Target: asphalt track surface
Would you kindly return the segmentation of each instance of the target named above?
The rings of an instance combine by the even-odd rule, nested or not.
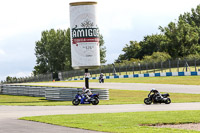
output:
[[[56,133],[54,132],[63,133],[100,133],[100,132],[71,128],[42,123],[20,120],[18,118],[26,116],[54,115],[59,114],[77,114],[100,113],[107,113],[130,112],[153,111],[162,111],[185,110],[200,110],[200,102],[195,103],[172,103],[168,105],[166,104],[154,104],[150,105],[140,104],[113,105],[81,106],[0,106],[0,133],[8,133],[6,132],[13,133]],[[149,91],[151,88],[155,88],[162,92],[190,93],[200,94],[200,86],[190,85],[167,85],[151,84],[129,83],[106,83],[102,84],[96,83],[90,83],[90,88],[104,88],[113,89],[136,90],[145,90]],[[48,83],[36,83],[31,85],[43,85],[54,86],[75,87],[80,87],[84,86],[84,82],[74,82],[76,83],[68,82],[52,82]]]

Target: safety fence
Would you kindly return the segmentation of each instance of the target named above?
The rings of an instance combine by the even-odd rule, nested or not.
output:
[[[145,62],[139,63],[140,62],[129,64],[123,64],[117,63],[119,64],[113,64],[102,66],[98,69],[93,69],[89,70],[90,75],[90,79],[98,79],[100,73],[103,73],[105,79],[117,78],[121,78],[140,77],[147,77],[152,76],[150,77],[157,76],[191,76],[195,75],[198,76],[200,71],[200,60],[183,60],[177,59],[179,60],[172,60],[174,61],[169,60],[164,62],[154,63],[153,62],[149,63],[143,63]],[[65,80],[84,80],[84,70],[75,70],[77,71],[72,71],[64,72],[60,73],[60,79]]]
[[[48,100],[65,101],[72,101],[77,93],[83,91],[79,88],[75,88],[59,87],[52,87],[34,86],[30,86],[12,85],[1,85],[1,94],[10,95],[27,96],[40,97],[44,97]],[[107,89],[91,89],[92,93],[100,94],[99,95],[99,99],[102,100],[109,100],[109,90]]]
[[[121,75],[117,76],[119,75],[111,76],[104,76],[104,79],[110,79],[125,78],[131,78],[146,77],[156,77],[171,76],[200,76],[200,72],[168,72],[164,73],[151,73],[139,74],[125,75]],[[74,80],[84,80],[84,78],[73,78],[75,79],[71,79]],[[95,79],[99,79],[99,77],[92,77],[90,78],[91,80]]]
[[[93,69],[89,70],[90,76],[91,77],[98,77],[100,73],[102,73],[106,76],[110,76],[129,75],[140,74],[157,73],[176,72],[200,72],[200,60],[172,60],[174,61],[169,60],[168,61],[155,63],[144,63],[146,62],[138,63],[124,64],[116,63],[117,64],[104,65],[100,67],[98,68],[100,69]],[[61,79],[64,80],[68,79],[69,80],[75,78],[84,78],[84,70],[77,70],[73,71],[63,72],[60,74]]]
[[[200,72],[200,60],[195,59],[191,60],[181,59],[178,59],[174,60],[168,60],[164,62],[142,62],[122,63],[118,63],[105,65],[101,65],[99,68],[95,69],[89,69],[90,77],[98,77],[100,73],[102,73],[106,76],[114,76],[129,75],[142,74],[159,73],[178,72]],[[49,81],[53,81],[53,77],[52,74],[43,74],[35,76],[22,78],[7,82],[6,81],[3,83],[13,83],[30,82]],[[63,81],[66,80],[71,80],[84,78],[85,72],[84,70],[72,70],[70,71],[58,72],[58,79]]]

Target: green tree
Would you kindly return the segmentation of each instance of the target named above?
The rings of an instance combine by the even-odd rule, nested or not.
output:
[[[122,51],[124,52],[124,54],[120,54],[116,62],[125,62],[122,60],[126,60],[130,61],[131,57],[132,58],[141,60],[145,58],[146,62],[154,52],[164,52],[169,54],[173,59],[177,58],[181,58],[185,57],[189,55],[198,55],[200,52],[200,5],[198,5],[196,9],[192,9],[190,13],[185,13],[182,15],[180,15],[177,22],[171,22],[165,27],[159,27],[161,34],[151,35],[145,36],[143,40],[143,41],[138,42],[134,41],[131,41],[129,46],[126,44]]]
[[[139,43],[136,41],[130,41],[130,44],[128,45],[126,44],[122,51],[124,52],[124,54],[120,54],[117,60],[116,61],[117,63],[124,62],[124,60],[126,60],[130,61],[132,59],[139,59],[139,60],[143,59],[144,56],[149,56],[153,54],[153,52],[160,52],[164,51],[165,47],[163,44],[164,42],[162,41],[166,39],[165,35],[157,34],[155,35],[149,35],[144,37],[144,40],[139,42]]]
[[[168,53],[162,52],[155,52],[150,56],[144,56],[143,60],[141,61],[146,62],[150,62],[154,63],[163,62],[167,60],[171,59],[171,57]]]
[[[99,38],[100,40],[99,39],[100,47],[100,62],[102,63],[106,63],[105,56],[106,58],[106,47],[104,46],[104,42],[105,43],[102,35],[100,34]]]
[[[194,8],[191,9],[191,13],[188,12],[183,14],[184,15],[180,15],[179,18],[180,19],[184,20],[184,21],[190,25],[192,25],[194,27],[195,26],[200,27],[200,5],[198,5],[195,10]]]
[[[163,41],[166,39],[164,35],[160,34],[154,34],[156,35],[152,34],[154,35],[149,35],[145,36],[143,41],[140,42],[141,48],[142,49],[138,52],[140,52],[139,56],[140,54],[140,59],[141,59],[145,56],[149,55],[149,56],[153,54],[155,52],[160,52],[164,51],[165,47],[163,44]]]
[[[172,22],[167,25],[169,26],[162,28],[164,27],[159,27],[159,28],[161,31],[166,37],[165,45],[166,47],[165,52],[168,52],[173,58],[184,57],[191,54],[195,54],[200,53],[200,10],[200,5],[198,5],[196,9],[192,9],[192,13],[184,13],[184,15],[180,15],[177,23]]]
[[[8,76],[6,78],[6,82],[11,82],[12,81],[12,77]]]
[[[200,53],[198,54],[191,54],[185,57],[187,60],[192,60],[197,59],[195,60],[200,60]]]
[[[43,31],[42,34],[41,40],[37,41],[36,43],[35,50],[35,54],[37,59],[36,61],[37,65],[33,68],[36,69],[33,71],[34,75],[47,73],[48,72],[56,72],[60,71],[69,70],[71,69],[71,53],[70,34],[70,30],[69,28],[66,30],[56,30],[52,29],[48,31]]]
[[[198,33],[200,29],[197,27],[193,27],[187,23],[186,24],[183,20],[179,20],[179,22],[180,23],[176,24],[172,22],[167,26],[169,27],[161,28],[160,28],[165,35],[166,35],[167,39],[167,40],[165,43],[167,49],[165,50],[174,58],[183,57],[188,55],[191,54],[199,53],[200,51],[200,46],[198,43],[200,34]]]
[[[122,62],[124,60],[131,60],[131,58],[137,58],[135,59],[140,58],[139,53],[140,55],[139,51],[140,53],[141,48],[140,44],[136,41],[130,41],[130,42],[129,46],[127,43],[125,46],[122,51],[124,52],[124,54],[120,54],[118,58],[115,62],[118,63]]]

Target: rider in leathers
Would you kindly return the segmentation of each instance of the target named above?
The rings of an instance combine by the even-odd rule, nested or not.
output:
[[[99,79],[101,81],[101,83],[104,78],[104,74],[102,73],[101,73]]]
[[[92,94],[91,90],[85,87],[82,88],[83,98],[81,99],[81,103],[85,102],[83,101],[87,101],[91,98],[90,97]]]
[[[153,91],[154,95],[153,97],[157,100],[157,101],[162,99],[163,98],[161,94],[154,88],[153,87],[149,94],[150,95]]]

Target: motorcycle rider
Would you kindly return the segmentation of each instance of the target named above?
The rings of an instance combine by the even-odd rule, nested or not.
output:
[[[91,90],[85,87],[82,88],[83,96],[83,100],[87,101],[91,98],[90,97],[92,94]]]
[[[157,101],[163,98],[161,94],[154,88],[152,88],[149,94],[149,95],[153,92],[154,93],[154,97]]]
[[[104,74],[102,73],[101,72],[99,79],[102,83],[103,77],[104,79]]]
[[[102,73],[101,72],[100,77],[103,78],[104,74]]]

